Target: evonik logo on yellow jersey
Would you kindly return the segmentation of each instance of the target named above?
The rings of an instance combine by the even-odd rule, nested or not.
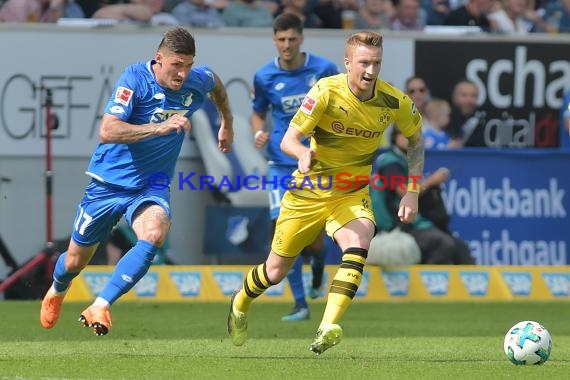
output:
[[[382,132],[378,131],[373,131],[351,127],[346,127],[339,121],[334,121],[331,125],[331,127],[335,133],[366,138],[369,139],[379,138],[382,136]]]

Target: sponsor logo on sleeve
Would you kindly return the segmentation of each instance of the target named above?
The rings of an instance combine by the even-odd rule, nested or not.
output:
[[[314,108],[317,104],[317,100],[312,98],[311,97],[307,95],[304,99],[302,104],[300,108],[305,114],[310,115],[313,113]]]
[[[388,292],[391,296],[407,296],[409,289],[409,271],[397,271],[381,270],[381,274],[384,284],[387,288]]]
[[[486,272],[477,272],[461,271],[460,276],[464,286],[468,292],[472,296],[486,296],[488,291],[489,279],[489,274]]]
[[[507,284],[510,290],[513,295],[522,296],[526,296],[530,295],[532,283],[532,278],[531,273],[525,272],[503,272],[502,276],[504,280]]]
[[[117,89],[114,100],[115,103],[117,103],[121,104],[125,106],[128,106],[132,97],[133,93],[133,90],[127,88],[120,85]]]
[[[569,297],[570,279],[570,273],[543,273],[542,275],[543,279],[553,297]]]
[[[199,296],[201,287],[201,272],[171,272],[170,277],[175,286],[182,297],[195,297]]]
[[[443,296],[447,295],[448,291],[449,281],[449,273],[446,271],[421,271],[420,276],[424,285],[428,291],[430,295],[435,296]]]

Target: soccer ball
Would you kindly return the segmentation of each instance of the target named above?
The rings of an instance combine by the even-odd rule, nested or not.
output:
[[[537,322],[531,321],[522,321],[510,328],[505,337],[504,344],[504,351],[510,361],[516,365],[521,365],[542,364],[547,361],[550,355],[552,347],[552,342],[550,334],[546,328]]]

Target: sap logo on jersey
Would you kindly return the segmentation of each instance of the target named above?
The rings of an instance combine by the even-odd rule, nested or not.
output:
[[[187,110],[165,110],[161,108],[157,108],[152,115],[150,121],[152,123],[160,123],[166,120],[176,114],[183,116],[187,113]]]
[[[420,276],[424,285],[428,291],[432,296],[442,296],[447,295],[449,283],[449,273],[444,271],[421,271]]]
[[[201,284],[201,272],[173,272],[169,274],[172,281],[175,285],[179,293],[183,297],[195,297],[200,294]]]
[[[110,280],[111,276],[111,273],[84,272],[83,273],[83,277],[93,295],[97,296],[100,293]]]
[[[526,296],[530,295],[532,284],[532,278],[530,273],[524,272],[507,272],[502,274],[503,278],[507,284],[510,290],[513,295],[522,296]]]
[[[409,272],[405,271],[395,271],[381,270],[381,274],[384,284],[388,290],[389,294],[392,296],[407,296],[409,287]]]
[[[117,89],[114,100],[115,103],[117,103],[121,104],[125,106],[128,106],[132,97],[133,93],[133,90],[127,88],[120,85]]]
[[[286,113],[290,114],[294,113],[298,110],[301,105],[306,94],[294,94],[296,95],[285,96],[281,98],[281,105],[284,113]]]
[[[486,272],[469,272],[463,271],[459,273],[465,288],[471,296],[483,296],[487,295],[489,282],[489,274]]]
[[[219,288],[225,296],[230,296],[234,290],[242,288],[243,278],[243,272],[213,272],[213,276]]]
[[[543,279],[553,297],[568,297],[570,288],[570,273],[543,273],[542,275]]]
[[[158,273],[152,273],[148,272],[135,286],[134,289],[137,296],[145,298],[156,297],[158,286],[159,277],[158,279]]]

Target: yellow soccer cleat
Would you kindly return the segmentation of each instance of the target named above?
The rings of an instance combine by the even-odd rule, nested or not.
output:
[[[242,346],[245,342],[247,338],[247,315],[234,309],[233,304],[234,299],[238,291],[235,291],[232,295],[230,304],[230,308],[227,321],[227,330],[232,340],[232,343],[236,346]]]
[[[319,328],[316,334],[315,339],[309,348],[312,351],[316,354],[319,355],[328,349],[340,343],[343,335],[343,331],[341,327],[337,324],[329,324],[323,326]]]

